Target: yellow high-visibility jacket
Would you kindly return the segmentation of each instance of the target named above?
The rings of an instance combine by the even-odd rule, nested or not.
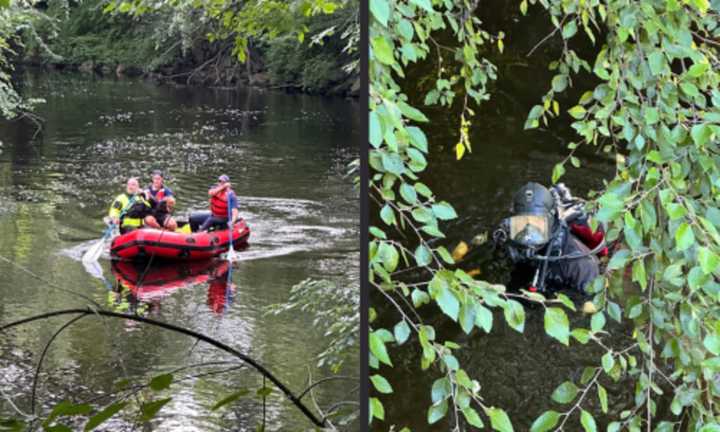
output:
[[[116,197],[111,206],[108,213],[109,217],[120,219],[120,228],[138,228],[142,226],[145,215],[150,213],[152,206],[140,193],[133,196],[123,193]]]

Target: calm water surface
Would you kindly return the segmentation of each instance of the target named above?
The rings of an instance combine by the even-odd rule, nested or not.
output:
[[[314,378],[330,375],[328,370],[316,367],[315,356],[327,347],[323,328],[315,328],[311,314],[266,314],[269,305],[287,302],[291,287],[308,278],[326,278],[341,286],[357,289],[359,258],[358,195],[346,173],[346,164],[357,156],[359,110],[355,101],[246,90],[208,89],[153,85],[144,81],[101,79],[81,75],[26,73],[23,88],[25,95],[47,99],[37,112],[46,120],[44,131],[37,135],[29,124],[0,124],[0,255],[15,264],[0,261],[0,323],[52,310],[80,306],[88,303],[68,290],[108,303],[108,287],[133,287],[139,276],[146,281],[138,294],[148,317],[197,330],[239,349],[262,363],[297,393],[304,387],[310,371]],[[88,274],[78,258],[102,231],[101,218],[129,175],[140,176],[146,185],[150,170],[163,169],[178,198],[178,213],[207,208],[207,189],[221,173],[228,173],[239,197],[241,213],[251,228],[250,246],[230,273],[221,261],[192,266],[160,266],[142,276],[143,268],[111,266],[109,259],[99,260],[107,282]],[[61,335],[49,351],[38,399],[43,405],[74,395],[92,395],[113,390],[113,384],[126,377],[137,379],[191,364],[232,359],[209,346],[157,328],[121,322],[87,318]],[[249,397],[226,411],[210,414],[206,407],[243,385],[253,391],[263,385],[260,375],[248,368],[231,373],[190,379],[176,385],[175,399],[162,411],[163,424],[157,430],[204,431],[253,428],[262,421],[263,409],[258,397]],[[3,335],[0,345],[0,384],[22,410],[29,410],[28,388],[31,371],[47,339],[65,321],[61,318],[32,324]],[[276,391],[268,398],[265,413],[268,430],[307,430],[312,424]],[[325,407],[340,400],[357,400],[347,383],[331,382],[318,388],[317,399]],[[355,375],[359,365],[353,352],[345,372]],[[0,401],[0,415],[11,413],[9,404]],[[206,368],[181,372],[178,376],[210,371]]]

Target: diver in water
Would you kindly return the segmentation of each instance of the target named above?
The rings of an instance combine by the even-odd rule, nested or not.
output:
[[[591,229],[581,201],[573,197],[564,185],[558,184],[550,190],[537,183],[529,182],[516,192],[513,198],[510,216],[503,220],[493,235],[495,246],[504,249],[513,266],[510,286],[525,287],[529,290],[542,292],[568,289],[588,295],[588,287],[599,274],[599,261],[597,256],[607,255],[603,232],[599,230],[595,232]]]

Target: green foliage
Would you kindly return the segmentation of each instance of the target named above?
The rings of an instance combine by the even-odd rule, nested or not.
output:
[[[359,306],[358,285],[353,284],[344,287],[333,281],[307,279],[292,287],[288,301],[284,303],[270,306],[268,311],[275,314],[286,313],[298,313],[311,314],[314,318],[314,327],[323,329],[323,333],[328,340],[327,348],[318,355],[318,367],[328,366],[333,372],[338,372],[348,358],[356,358],[358,349],[359,317],[357,313]]]
[[[598,380],[631,380],[635,388],[634,408],[620,414],[607,430],[672,430],[673,423],[656,420],[657,400],[668,385],[674,389],[671,410],[675,424],[687,430],[717,429],[720,361],[720,286],[717,282],[720,248],[718,197],[720,117],[719,33],[717,4],[706,1],[603,1],[523,0],[518,4],[522,15],[534,4],[533,13],[548,13],[555,37],[563,41],[561,56],[547,66],[556,73],[540,103],[530,109],[525,128],[550,127],[550,119],[561,117],[570,119],[579,141],[567,144],[570,153],[550,172],[553,183],[561,179],[569,165],[581,166],[575,150],[588,144],[617,155],[617,176],[595,195],[596,221],[609,224],[608,238],[619,242],[603,276],[593,283],[593,303],[602,309],[591,318],[590,329],[570,329],[565,310],[547,306],[545,310],[545,332],[560,342],[596,343],[602,348],[597,367],[586,368],[579,383],[565,382],[552,394],[555,401],[571,405],[567,412],[546,411],[537,417],[532,430],[564,429],[567,421],[580,421],[568,429],[597,431],[596,414],[588,405],[589,395],[596,394],[601,413],[610,413],[607,392]],[[488,98],[486,83],[494,78],[495,67],[479,56],[479,46],[491,42],[502,52],[502,34],[491,35],[481,29],[469,2],[371,0],[370,5],[370,188],[384,225],[372,228],[369,255],[371,283],[416,334],[422,370],[432,367],[442,375],[433,386],[428,422],[437,422],[449,412],[459,412],[468,400],[485,414],[495,430],[506,426],[498,413],[485,405],[470,377],[461,385],[462,365],[444,360],[458,347],[448,341],[437,341],[433,327],[413,320],[415,308],[432,306],[468,333],[477,327],[492,331],[491,309],[500,307],[509,326],[523,332],[525,321],[524,308],[501,287],[472,279],[465,272],[447,270],[437,247],[442,231],[443,214],[433,211],[438,199],[430,190],[413,198],[407,193],[427,167],[428,143],[421,126],[429,120],[409,102],[397,80],[403,80],[406,68],[431,56],[441,66],[424,103],[450,106],[459,94],[464,97],[456,155],[459,160],[471,149],[465,137],[474,111],[467,102],[479,103]],[[627,321],[633,326],[631,345],[613,349],[605,346],[606,315],[616,322]],[[371,355],[371,366],[381,374],[392,362],[393,340],[380,338],[388,330],[372,327],[380,345]],[[576,85],[575,76],[590,73],[599,80],[573,104],[561,108],[558,96]],[[409,289],[399,278],[399,271],[419,267],[432,276]],[[596,49],[594,58],[584,58],[574,50],[577,38],[586,38]],[[431,35],[441,29],[455,37],[456,45],[438,47]],[[627,292],[626,269],[637,288]],[[396,242],[390,232],[401,231],[405,239]],[[517,294],[546,305],[549,300]],[[372,400],[377,414],[381,396]]]
[[[36,24],[46,18],[42,13],[35,10],[30,2],[22,1],[0,2],[0,117],[12,119],[32,110],[34,105],[43,102],[39,100],[23,99],[17,92],[13,85],[12,76],[14,69],[13,58],[18,55],[17,49],[22,47],[21,36],[25,35],[39,39],[35,30]]]
[[[452,205],[438,198],[418,177],[428,166],[426,156],[431,148],[421,126],[429,121],[421,110],[410,105],[397,80],[405,76],[405,69],[431,55],[441,64],[435,84],[425,97],[426,105],[452,106],[459,92],[463,105],[460,126],[461,141],[454,147],[458,160],[471,150],[468,133],[475,110],[469,106],[488,99],[487,84],[495,78],[495,66],[480,55],[490,45],[503,49],[503,33],[491,35],[480,27],[480,21],[473,15],[474,5],[470,2],[450,2],[371,0],[370,5],[370,84],[369,140],[370,188],[384,226],[370,227],[371,241],[369,248],[370,282],[400,316],[402,320],[391,330],[373,325],[374,312],[370,314],[372,328],[369,335],[370,365],[375,371],[372,380],[374,385],[383,374],[384,368],[393,366],[392,349],[412,339],[421,354],[420,369],[440,372],[431,389],[432,404],[427,408],[427,423],[437,423],[451,413],[460,414],[469,425],[480,428],[486,423],[479,413],[485,416],[490,427],[499,431],[513,431],[512,423],[503,408],[487,406],[482,400],[480,383],[469,376],[453,353],[462,347],[451,341],[438,340],[433,326],[421,323],[414,309],[431,305],[469,335],[477,328],[489,333],[493,327],[493,309],[502,310],[507,325],[519,332],[524,332],[526,315],[520,299],[546,304],[555,302],[574,308],[570,300],[547,300],[539,295],[507,293],[504,287],[473,279],[465,271],[448,269],[454,261],[448,251],[436,241],[444,237],[442,223],[459,217]],[[570,330],[567,315],[560,307],[547,308],[546,325],[548,334],[565,344],[569,343]],[[398,276],[399,272],[422,268],[429,276],[409,289]],[[442,29],[452,31],[458,43],[456,48],[440,47],[431,34]],[[378,397],[372,397],[370,421],[383,421],[386,413],[381,400],[382,391],[375,385]],[[405,239],[401,241],[393,240],[394,231],[401,232]],[[458,429],[461,417],[455,414],[452,419]]]
[[[601,357],[602,371],[615,381],[622,376],[635,381],[635,409],[621,418],[620,424],[650,430],[655,424],[655,399],[661,394],[660,385],[675,387],[672,414],[686,418],[685,428],[696,431],[717,421],[717,405],[712,402],[720,397],[712,362],[717,356],[715,343],[720,315],[719,288],[711,275],[717,272],[720,241],[714,216],[717,211],[717,182],[720,166],[717,153],[720,112],[719,76],[717,71],[718,45],[712,40],[717,37],[718,7],[705,1],[629,2],[608,2],[590,1],[578,4],[552,0],[538,2],[550,12],[552,22],[566,40],[586,37],[597,46],[596,58],[583,59],[566,43],[559,59],[550,66],[569,83],[575,73],[592,72],[600,82],[584,93],[577,105],[567,111],[581,140],[570,149],[572,154],[579,145],[592,145],[617,154],[617,174],[598,195],[599,218],[609,224],[625,247],[614,254],[608,266],[608,277],[632,267],[632,280],[640,286],[641,296],[625,294],[622,278],[610,277],[596,293],[594,303],[605,306],[610,315],[620,320],[619,304],[625,305],[625,315],[632,321],[634,344],[621,352],[608,351]],[[554,85],[543,98],[544,105],[528,117],[545,121],[560,114],[548,108],[556,102],[555,96],[563,90]],[[597,430],[592,413],[581,409],[581,425],[586,431]],[[607,392],[598,384],[598,393],[603,413],[608,410]],[[606,322],[598,315],[592,319],[593,331],[599,331]],[[660,372],[663,363],[674,371],[668,376]],[[537,126],[536,119],[529,126]]]

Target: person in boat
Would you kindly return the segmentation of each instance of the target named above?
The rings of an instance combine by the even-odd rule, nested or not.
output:
[[[607,254],[602,230],[593,231],[590,227],[587,215],[583,209],[582,202],[572,197],[569,190],[562,184],[556,185],[550,190],[538,183],[530,182],[521,187],[514,195],[511,210],[511,215],[503,220],[493,236],[494,243],[502,247],[513,266],[510,286],[527,287],[529,291],[571,290],[586,294],[590,285],[599,274],[599,257]]]
[[[177,229],[177,222],[172,216],[172,212],[174,211],[175,201],[174,193],[171,189],[164,185],[164,177],[162,171],[154,170],[151,175],[152,182],[144,192],[146,199],[152,204],[152,213],[145,218],[145,225],[155,228],[162,228],[174,231]]]
[[[210,228],[221,229],[227,228],[229,224],[233,224],[237,221],[239,213],[237,206],[237,197],[235,193],[232,189],[229,177],[223,173],[218,179],[218,183],[212,186],[209,190],[211,215],[207,218],[199,228],[199,231],[206,231]]]
[[[109,220],[114,224],[119,226],[121,234],[140,228],[144,225],[145,219],[152,211],[152,206],[140,189],[139,183],[137,178],[132,177],[127,180],[126,187],[126,191],[115,198],[108,213]]]

